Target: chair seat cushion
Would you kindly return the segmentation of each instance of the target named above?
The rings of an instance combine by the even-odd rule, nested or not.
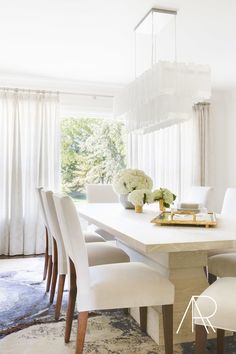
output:
[[[87,251],[88,255],[89,266],[92,266],[108,264],[114,263],[129,262],[129,256],[122,250],[111,242],[93,242],[95,243],[90,243],[86,244]]]
[[[236,277],[236,253],[227,253],[225,254],[219,254],[208,258],[208,272],[215,275],[215,276],[222,277]]]
[[[207,296],[211,298],[216,302],[217,308],[215,315],[209,319],[213,327],[232,331],[236,331],[236,320],[235,322],[236,314],[236,305],[235,301],[236,285],[236,278],[230,277],[228,278],[223,278],[219,279],[205,290],[201,295]],[[208,298],[204,298],[200,297],[197,301],[197,305],[200,311],[202,316],[209,316],[214,313],[215,306],[214,302]],[[201,319],[197,319],[199,320],[195,320],[195,323],[201,325],[203,324]],[[195,310],[195,316],[200,314]]]
[[[97,234],[96,232],[90,231],[86,231],[84,232],[83,232],[85,240],[86,243],[95,242],[105,242],[105,240],[102,236]]]
[[[109,309],[133,307],[154,306],[169,304],[173,304],[174,298],[174,286],[168,279],[160,275],[157,271],[143,263],[139,262],[132,262],[126,263],[95,266],[89,268],[90,278],[90,287],[89,294],[84,296],[80,296],[77,303],[78,311],[88,311],[98,309]]]

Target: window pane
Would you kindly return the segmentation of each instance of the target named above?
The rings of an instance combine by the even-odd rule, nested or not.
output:
[[[86,184],[91,183],[112,183],[112,180],[117,171],[126,167],[126,134],[124,125],[122,122],[105,119],[95,118],[64,118],[61,124],[61,158],[62,190],[78,200],[82,200],[86,198],[85,191]]]

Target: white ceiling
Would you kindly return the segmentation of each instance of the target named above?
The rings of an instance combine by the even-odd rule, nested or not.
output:
[[[212,72],[213,85],[219,87],[236,85],[236,0],[163,0],[157,1],[143,0],[19,0],[0,0],[0,78],[9,75],[14,82],[14,77],[46,77],[59,80],[86,81],[106,83],[125,84],[134,78],[134,39],[133,28],[142,17],[153,6],[178,9],[177,23],[178,45],[178,59],[182,61],[189,61],[197,63],[210,64]]]

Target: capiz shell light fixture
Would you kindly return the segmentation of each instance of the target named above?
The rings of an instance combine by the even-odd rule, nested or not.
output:
[[[152,8],[148,13],[139,23],[135,28],[135,38],[140,27],[151,29],[151,54],[150,67],[139,75],[135,80],[126,86],[119,95],[114,98],[114,108],[115,116],[121,118],[125,118],[127,125],[127,129],[131,132],[135,131],[145,133],[178,123],[184,120],[191,118],[193,105],[199,102],[209,101],[211,94],[211,90],[210,69],[208,65],[200,65],[177,62],[176,35],[176,26],[174,26],[173,43],[174,61],[157,60],[157,53],[158,43],[164,31],[170,23],[167,19],[167,15],[173,18],[176,25],[176,11]],[[137,57],[136,53],[137,49],[135,45],[135,72],[137,72]],[[162,15],[166,16],[164,20],[157,20]],[[149,21],[149,25],[144,25],[144,21]],[[153,21],[158,21],[156,25]],[[165,32],[169,35],[168,31]]]

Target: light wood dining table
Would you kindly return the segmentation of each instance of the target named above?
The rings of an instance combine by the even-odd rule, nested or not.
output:
[[[225,249],[236,247],[236,225],[228,220],[219,216],[216,227],[211,228],[188,226],[163,226],[152,224],[150,221],[159,214],[158,206],[144,206],[144,212],[140,214],[135,213],[134,210],[125,210],[119,203],[107,204],[78,204],[77,209],[80,216],[89,222],[103,229],[113,235],[117,241],[118,245],[128,253],[132,261],[142,261],[158,270],[160,273],[169,278],[175,286],[174,321],[174,343],[178,343],[189,342],[194,340],[191,323],[191,312],[190,310],[178,334],[175,333],[183,316],[187,306],[190,300],[193,295],[199,295],[208,285],[204,269],[207,265],[208,251],[215,249]],[[160,308],[151,306],[148,310],[147,333],[158,343],[163,345],[163,339],[162,316]],[[134,308],[130,310],[131,315],[139,322],[138,314],[138,310]]]

